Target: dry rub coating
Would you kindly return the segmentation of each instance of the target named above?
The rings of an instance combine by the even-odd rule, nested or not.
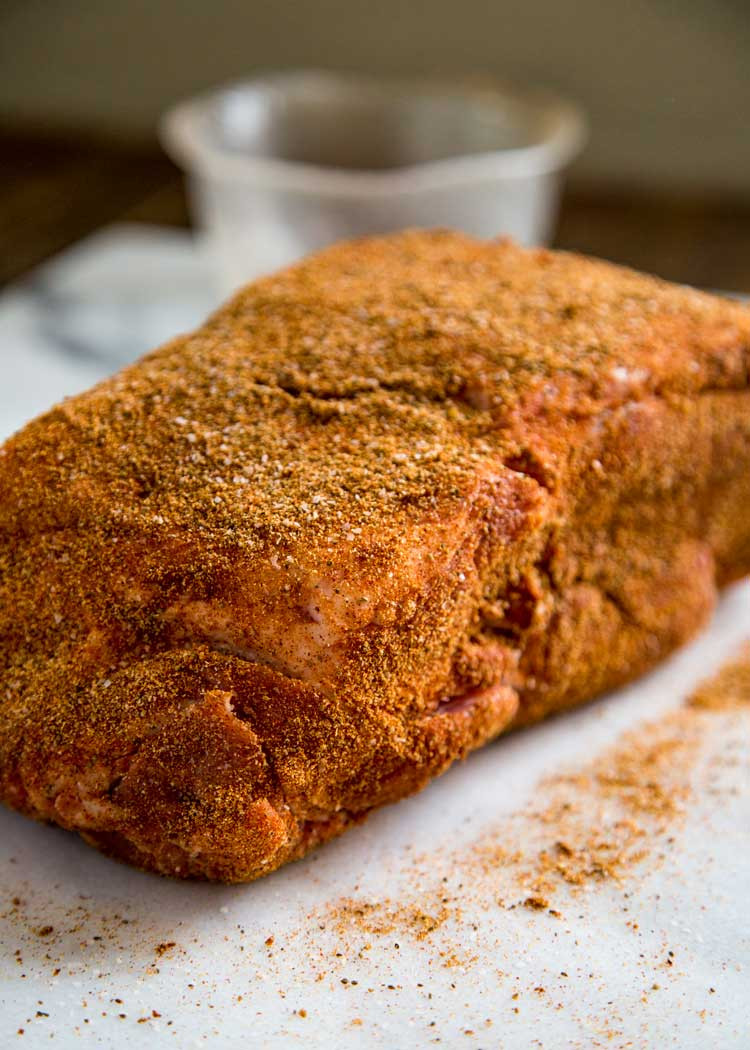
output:
[[[717,586],[750,571],[750,313],[743,307],[593,260],[440,232],[410,233],[340,245],[241,291],[204,325],[31,423],[0,450],[0,794],[11,807],[71,829],[108,853],[159,872],[232,881],[254,879],[342,831],[373,808],[415,792],[459,757],[508,729],[577,703],[643,672],[696,631],[714,605]]]

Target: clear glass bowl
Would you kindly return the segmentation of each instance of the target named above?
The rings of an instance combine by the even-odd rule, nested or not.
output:
[[[176,106],[164,116],[161,127],[164,147],[186,171],[197,225],[205,231],[224,292],[338,239],[411,227],[448,226],[481,236],[508,234],[525,244],[546,243],[554,227],[562,172],[585,141],[585,120],[576,106],[542,92],[517,92],[488,83],[373,79],[356,75],[305,71],[274,74],[231,84]]]

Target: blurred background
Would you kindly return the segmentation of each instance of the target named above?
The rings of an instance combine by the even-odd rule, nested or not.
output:
[[[3,0],[0,12],[0,281],[10,280],[102,224],[128,220],[185,226],[188,218],[181,176],[159,147],[154,129],[161,113],[174,102],[210,86],[263,69],[302,67],[407,74],[489,74],[513,84],[543,86],[579,102],[589,118],[591,138],[569,174],[554,243],[616,259],[678,280],[725,289],[750,290],[750,4],[745,0],[478,0],[415,2],[404,0],[158,0]]]

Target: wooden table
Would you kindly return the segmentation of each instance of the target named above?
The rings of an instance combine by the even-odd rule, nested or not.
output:
[[[117,221],[141,221],[183,226],[189,223],[182,176],[153,142],[138,146],[77,136],[63,137],[0,129],[0,284],[18,277],[52,254],[104,224]],[[556,246],[602,256],[681,282],[715,288],[750,292],[750,198],[729,200],[716,194],[674,196],[634,187],[589,187],[572,182],[563,199]]]

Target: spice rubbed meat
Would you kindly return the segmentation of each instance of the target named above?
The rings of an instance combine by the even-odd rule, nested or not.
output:
[[[340,245],[242,290],[207,323],[28,425],[0,450],[0,792],[9,806],[72,829],[106,852],[162,873],[236,881],[256,878],[347,828],[373,808],[417,791],[456,759],[505,730],[580,702],[645,671],[698,629],[714,605],[717,586],[750,571],[750,312],[735,304],[582,257],[478,241],[448,232],[410,233]]]

